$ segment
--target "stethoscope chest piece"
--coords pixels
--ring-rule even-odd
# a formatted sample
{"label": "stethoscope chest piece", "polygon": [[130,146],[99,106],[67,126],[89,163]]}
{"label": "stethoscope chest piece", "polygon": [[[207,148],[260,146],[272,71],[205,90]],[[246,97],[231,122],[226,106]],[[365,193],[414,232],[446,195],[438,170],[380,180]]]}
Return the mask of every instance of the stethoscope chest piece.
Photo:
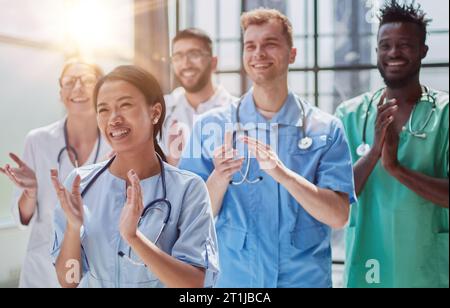
{"label": "stethoscope chest piece", "polygon": [[311,148],[313,144],[313,139],[309,137],[305,137],[300,140],[298,144],[299,149],[303,150],[307,150]]}
{"label": "stethoscope chest piece", "polygon": [[371,149],[370,145],[363,143],[357,149],[357,155],[361,157],[367,156],[369,153]]}

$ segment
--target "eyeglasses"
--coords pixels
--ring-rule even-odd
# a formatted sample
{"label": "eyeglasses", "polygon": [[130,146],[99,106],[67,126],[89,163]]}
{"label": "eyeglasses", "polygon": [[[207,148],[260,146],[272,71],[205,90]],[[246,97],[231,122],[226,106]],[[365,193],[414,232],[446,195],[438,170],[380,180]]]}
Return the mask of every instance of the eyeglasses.
{"label": "eyeglasses", "polygon": [[60,84],[62,88],[67,89],[73,89],[76,84],[77,80],[79,80],[84,87],[93,87],[97,84],[97,79],[96,75],[92,74],[85,74],[87,75],[79,76],[65,76],[60,79]]}
{"label": "eyeglasses", "polygon": [[199,62],[202,58],[208,56],[212,56],[208,53],[206,53],[198,50],[194,50],[186,53],[178,53],[174,54],[171,58],[172,62],[175,64],[181,63],[184,59],[186,57],[189,61],[194,62]]}

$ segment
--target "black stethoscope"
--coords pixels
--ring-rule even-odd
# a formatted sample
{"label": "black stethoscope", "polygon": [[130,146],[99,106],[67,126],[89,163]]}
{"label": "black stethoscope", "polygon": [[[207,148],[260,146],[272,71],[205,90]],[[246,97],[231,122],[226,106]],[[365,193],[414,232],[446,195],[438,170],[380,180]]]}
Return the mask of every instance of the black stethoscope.
{"label": "black stethoscope", "polygon": [[[62,156],[65,151],[66,151],[69,158],[70,160],[70,154],[71,152],[74,157],[74,162],[75,168],[79,168],[79,157],[77,152],[69,143],[68,136],[67,119],[66,121],[65,119],[63,131],[64,129],[64,137],[65,145],[60,151],[57,157],[58,169],[60,175],[61,173],[61,168]],[[100,151],[101,141],[101,135],[99,129],[97,128],[98,139],[97,144],[96,153],[93,164],[96,164],[98,161]]]}
{"label": "black stethoscope", "polygon": [[[300,104],[302,111],[302,134],[303,138],[299,141],[298,145],[299,149],[303,150],[307,150],[311,148],[313,144],[313,139],[307,136],[306,131],[306,113],[305,108],[300,98],[296,97]],[[264,179],[261,176],[253,180],[249,180],[250,166],[251,162],[250,157],[250,151],[247,145],[247,156],[246,161],[247,161],[244,172],[240,171],[242,178],[239,182],[231,181],[230,184],[234,186],[239,186],[245,183],[252,184],[256,184],[262,181]],[[240,111],[244,97],[241,97],[237,105],[236,115],[236,119],[238,127],[238,130],[233,132],[233,148],[236,148],[237,142],[237,136],[238,132],[243,132],[246,137],[250,136],[249,135],[249,130],[242,129],[240,119],[241,121]]]}
{"label": "black stethoscope", "polygon": [[[436,112],[436,98],[432,95],[427,87],[422,86],[422,93],[421,97],[418,102],[414,107],[408,122],[408,126],[403,127],[403,131],[407,132],[414,137],[421,139],[426,139],[427,135],[424,131],[430,122],[434,113]],[[366,112],[363,133],[363,140],[361,145],[357,149],[357,156],[363,157],[369,154],[371,147],[367,142],[367,130],[369,118],[370,111],[372,107],[376,97],[384,90],[384,88],[377,91],[372,97],[370,101]],[[428,115],[426,120],[422,126],[418,130],[414,130],[412,122],[413,122],[417,106],[423,99],[424,97],[427,102],[431,103],[432,107],[431,111]]]}
{"label": "black stethoscope", "polygon": [[[138,228],[140,227],[144,219],[147,215],[151,209],[153,209],[156,205],[163,204],[167,207],[167,211],[166,216],[154,242],[154,244],[157,244],[171,216],[172,206],[170,202],[167,198],[167,190],[165,174],[165,170],[164,163],[161,157],[157,153],[157,155],[161,170],[161,179],[163,191],[163,197],[155,200],[149,203],[144,209],[139,220],[138,224]],[[116,157],[113,157],[92,179],[86,186],[83,190],[81,194],[82,198],[84,198],[91,188],[99,178],[106,170],[110,168]],[[133,264],[139,266],[147,266],[142,263],[138,263],[132,260],[131,255],[131,246],[127,254],[121,251],[117,254],[121,257],[126,259]]]}

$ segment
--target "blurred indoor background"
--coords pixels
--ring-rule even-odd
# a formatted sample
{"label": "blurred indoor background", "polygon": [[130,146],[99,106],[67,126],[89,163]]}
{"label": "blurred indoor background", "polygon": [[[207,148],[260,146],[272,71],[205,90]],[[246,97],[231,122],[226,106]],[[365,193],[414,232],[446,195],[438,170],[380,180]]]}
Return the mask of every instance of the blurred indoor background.
{"label": "blurred indoor background", "polygon": [[[22,153],[24,137],[29,130],[46,125],[60,118],[63,112],[59,98],[58,78],[64,59],[79,55],[95,60],[107,72],[118,65],[135,63],[155,73],[167,93],[176,85],[170,71],[170,40],[180,28],[198,27],[207,31],[215,41],[215,51],[219,58],[218,81],[237,97],[243,94],[251,85],[243,73],[241,61],[241,35],[239,19],[243,11],[263,6],[276,8],[288,15],[293,23],[295,32],[295,44],[299,51],[297,62],[291,67],[290,86],[296,92],[325,111],[332,113],[340,102],[383,85],[378,73],[375,54],[377,22],[375,13],[383,1],[370,0],[38,0],[0,0],[0,165],[7,163],[9,151]],[[442,0],[417,0],[433,20],[428,41],[430,49],[422,75],[422,82],[440,90],[449,91],[449,2]],[[18,230],[13,224],[10,215],[10,205],[12,186],[5,177],[0,177],[0,287],[13,287],[17,285],[22,261],[26,248],[27,232]],[[342,232],[336,232],[334,238],[334,282],[336,287],[341,287],[344,258]]]}

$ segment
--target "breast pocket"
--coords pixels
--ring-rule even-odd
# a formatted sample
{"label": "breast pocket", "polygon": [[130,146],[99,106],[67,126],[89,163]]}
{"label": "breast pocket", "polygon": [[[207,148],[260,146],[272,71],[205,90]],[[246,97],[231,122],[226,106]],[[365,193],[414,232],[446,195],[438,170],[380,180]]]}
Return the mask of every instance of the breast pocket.
{"label": "breast pocket", "polygon": [[291,144],[289,148],[289,153],[293,155],[300,155],[305,156],[316,153],[317,151],[326,147],[329,141],[329,137],[326,135],[323,135],[319,136],[309,137],[312,139],[312,143],[310,147],[307,149],[303,149],[300,147],[300,143],[303,138],[301,136],[297,137],[297,138],[296,142],[291,143]]}
{"label": "breast pocket", "polygon": [[323,135],[321,136],[317,136],[311,137],[312,141],[311,147],[308,149],[300,149],[299,142],[301,141],[302,137],[299,136],[294,140],[290,144],[288,152],[289,154],[286,160],[286,164],[288,168],[306,177],[310,181],[314,182],[314,176],[319,166],[320,158],[322,153],[326,148],[328,144],[328,135]]}

